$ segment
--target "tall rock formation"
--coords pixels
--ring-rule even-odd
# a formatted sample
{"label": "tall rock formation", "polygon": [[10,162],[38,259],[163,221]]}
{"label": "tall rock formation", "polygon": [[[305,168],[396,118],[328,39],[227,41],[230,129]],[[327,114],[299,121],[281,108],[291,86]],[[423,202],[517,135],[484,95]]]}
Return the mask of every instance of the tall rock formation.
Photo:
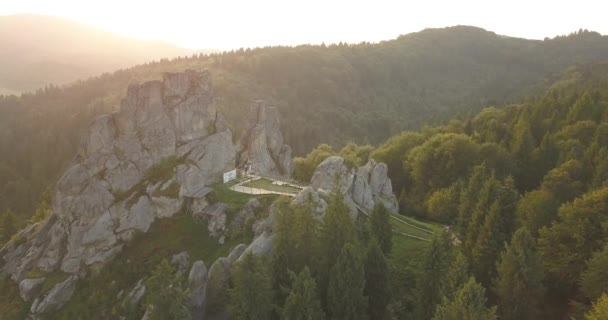
{"label": "tall rock formation", "polygon": [[209,72],[187,71],[183,73],[166,73],[161,81],[152,81],[130,86],[118,112],[95,119],[83,140],[77,155],[68,169],[56,185],[53,201],[53,214],[44,221],[22,230],[16,238],[0,250],[0,275],[9,275],[16,281],[24,280],[26,274],[34,270],[48,272],[60,270],[66,273],[84,275],[90,268],[102,266],[118,254],[136,231],[146,232],[155,219],[174,216],[185,204],[199,209],[203,208],[210,183],[222,182],[222,173],[234,169],[236,153],[232,140],[232,134],[216,107]]}
{"label": "tall rock formation", "polygon": [[292,150],[288,145],[284,144],[284,140],[280,128],[280,124],[278,110],[274,107],[268,107],[264,101],[256,101],[250,108],[247,123],[245,129],[242,134],[237,150],[237,164],[239,168],[249,168],[253,173],[261,175],[290,177],[292,172]]}
{"label": "tall rock formation", "polygon": [[[376,203],[380,202],[388,209],[393,212],[397,213],[399,209],[397,200],[392,190],[392,183],[387,174],[389,169],[385,163],[377,163],[374,159],[369,160],[367,164],[358,168],[349,169],[346,165],[344,159],[335,155],[324,160],[318,167],[314,173],[311,182],[310,188],[315,192],[327,193],[333,190],[336,182],[336,174],[338,178],[339,190],[345,195],[345,200],[352,210],[354,204],[367,212],[371,212]],[[353,211],[356,215],[356,206]]]}

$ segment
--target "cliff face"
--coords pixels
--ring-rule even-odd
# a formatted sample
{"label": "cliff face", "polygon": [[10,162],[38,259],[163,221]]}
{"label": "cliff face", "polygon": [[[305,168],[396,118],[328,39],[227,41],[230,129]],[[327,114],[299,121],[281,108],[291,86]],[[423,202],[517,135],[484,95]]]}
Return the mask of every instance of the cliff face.
{"label": "cliff face", "polygon": [[265,101],[256,101],[250,108],[247,123],[240,140],[237,150],[237,162],[239,167],[250,169],[251,172],[260,175],[280,176],[287,177],[291,176],[292,170],[292,149],[284,143],[282,132],[281,134],[279,115],[276,108],[266,106]]}
{"label": "cliff face", "polygon": [[136,231],[146,232],[152,223],[158,218],[174,216],[185,204],[199,209],[205,206],[205,198],[210,184],[222,181],[222,174],[235,168],[235,148],[232,141],[232,134],[216,107],[209,72],[188,72],[175,74],[165,74],[162,81],[152,81],[130,86],[118,112],[97,118],[90,127],[72,164],[56,185],[53,203],[53,214],[46,220],[21,231],[17,241],[12,241],[1,250],[0,272],[19,282],[32,270],[48,272],[58,271],[81,276],[89,269],[101,266],[111,260],[133,236]]}

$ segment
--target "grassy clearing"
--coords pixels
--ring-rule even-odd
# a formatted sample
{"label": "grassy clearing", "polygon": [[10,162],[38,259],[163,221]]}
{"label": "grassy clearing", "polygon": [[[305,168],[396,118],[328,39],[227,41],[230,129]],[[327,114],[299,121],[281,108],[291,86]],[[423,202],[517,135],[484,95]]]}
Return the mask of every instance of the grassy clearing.
{"label": "grassy clearing", "polygon": [[301,191],[301,189],[290,185],[284,185],[274,184],[271,180],[263,178],[255,180],[243,184],[243,186],[278,192],[282,192],[295,194]]}
{"label": "grassy clearing", "polygon": [[41,293],[45,293],[49,291],[57,284],[66,280],[70,275],[59,271],[50,273],[49,272],[33,271],[27,274],[27,278],[33,279],[34,278],[46,278],[41,289]]}
{"label": "grassy clearing", "polygon": [[[394,230],[400,231],[406,233],[419,237],[427,239],[431,239],[434,235],[416,228],[416,227],[431,231],[435,234],[441,231],[443,227],[440,225],[424,222],[422,222],[413,218],[401,216],[398,216],[398,218],[407,222],[415,227],[410,226],[403,223],[394,219],[390,220],[392,226]],[[394,236],[399,236],[398,234]]]}

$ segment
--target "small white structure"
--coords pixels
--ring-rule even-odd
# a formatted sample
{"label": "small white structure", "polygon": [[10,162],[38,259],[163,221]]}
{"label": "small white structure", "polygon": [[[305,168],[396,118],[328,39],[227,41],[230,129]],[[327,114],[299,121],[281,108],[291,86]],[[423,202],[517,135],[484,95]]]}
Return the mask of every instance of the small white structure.
{"label": "small white structure", "polygon": [[237,177],[237,170],[235,169],[224,173],[223,176],[223,182],[226,183],[230,182],[236,179]]}

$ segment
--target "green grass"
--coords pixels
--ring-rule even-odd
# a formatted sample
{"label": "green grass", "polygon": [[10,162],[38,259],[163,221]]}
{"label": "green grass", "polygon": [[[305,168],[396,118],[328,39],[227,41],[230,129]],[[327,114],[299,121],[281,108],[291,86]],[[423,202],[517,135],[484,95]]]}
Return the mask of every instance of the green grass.
{"label": "green grass", "polygon": [[[421,263],[424,252],[429,243],[429,242],[416,239],[393,233],[393,246],[391,260],[395,265],[401,268],[408,268],[416,272],[422,271]],[[428,239],[430,239],[434,236],[430,234],[403,224],[391,218],[391,223],[394,229],[417,236]],[[399,218],[419,227],[431,230],[437,234],[444,228],[441,225],[424,222],[411,218],[403,219],[403,216],[399,216]]]}
{"label": "green grass", "polygon": [[45,293],[49,291],[57,284],[66,280],[70,275],[59,271],[50,273],[48,272],[36,271],[32,271],[27,274],[27,278],[33,279],[34,278],[46,278],[41,289],[41,293]]}
{"label": "green grass", "polygon": [[271,180],[263,178],[255,180],[243,184],[243,186],[278,192],[290,193],[294,194],[300,192],[302,189],[289,185],[284,185],[274,184]]}
{"label": "green grass", "polygon": [[[148,169],[145,173],[143,179],[138,183],[129,189],[127,190],[114,192],[113,197],[114,195],[115,202],[120,202],[128,199],[127,205],[130,207],[138,200],[140,196],[146,194],[146,187],[157,183],[167,181],[175,175],[175,170],[178,165],[185,163],[186,160],[182,158],[178,158],[173,155],[162,160]],[[175,182],[166,190],[161,193],[166,193],[171,197],[178,197],[179,193],[179,184],[175,185]]]}
{"label": "green grass", "polygon": [[[434,235],[405,224],[401,222],[394,219],[390,220],[393,229],[419,237],[427,239],[431,239]],[[398,218],[407,222],[416,227],[431,231],[435,234],[441,231],[443,227],[437,224],[422,222],[413,218],[399,215]],[[403,237],[402,235],[393,235]]]}

